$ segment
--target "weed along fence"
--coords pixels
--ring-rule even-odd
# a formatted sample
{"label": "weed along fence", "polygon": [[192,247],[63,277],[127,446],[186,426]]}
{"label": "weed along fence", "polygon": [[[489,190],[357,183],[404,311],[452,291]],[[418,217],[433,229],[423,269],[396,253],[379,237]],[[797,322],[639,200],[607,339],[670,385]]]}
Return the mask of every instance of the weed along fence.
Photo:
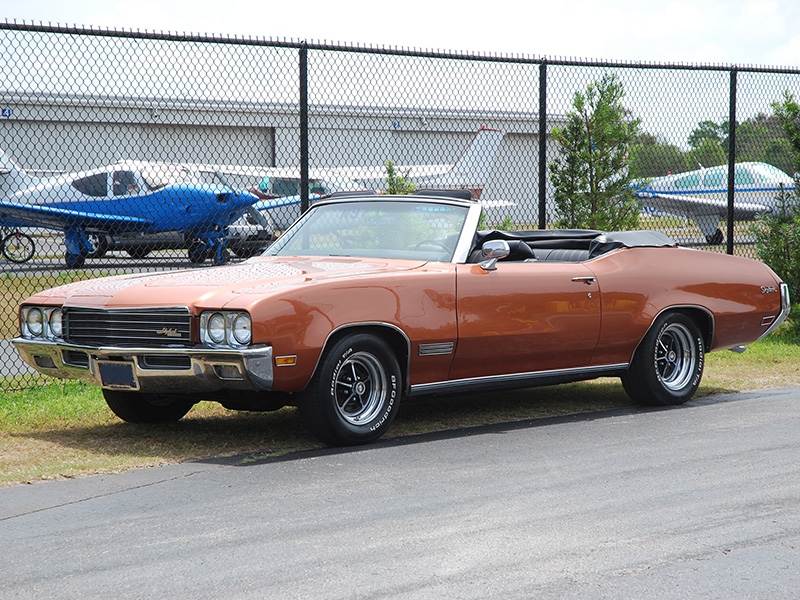
{"label": "weed along fence", "polygon": [[758,213],[778,209],[778,192],[791,187],[795,166],[790,143],[775,112],[787,93],[800,94],[800,70],[744,66],[654,64],[439,52],[219,36],[125,31],[0,22],[0,41],[5,65],[0,87],[0,223],[2,234],[0,297],[0,391],[43,382],[17,356],[10,342],[18,333],[17,312],[20,302],[36,291],[85,278],[171,269],[203,268],[259,254],[316,198],[341,190],[440,187],[468,189],[483,205],[486,228],[525,229],[552,228],[657,229],[684,245],[755,257],[753,228]]}

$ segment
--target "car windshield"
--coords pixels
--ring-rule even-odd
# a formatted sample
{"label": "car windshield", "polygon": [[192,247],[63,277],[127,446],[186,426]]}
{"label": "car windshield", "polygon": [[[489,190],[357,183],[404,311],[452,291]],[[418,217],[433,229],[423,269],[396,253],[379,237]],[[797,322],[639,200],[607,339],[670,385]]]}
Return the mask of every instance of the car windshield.
{"label": "car windshield", "polygon": [[468,207],[454,204],[405,200],[377,200],[372,198],[367,201],[354,201],[317,205],[310,210],[266,251],[266,255],[282,255],[347,256],[385,258],[416,259],[430,261],[451,261],[468,212]]}

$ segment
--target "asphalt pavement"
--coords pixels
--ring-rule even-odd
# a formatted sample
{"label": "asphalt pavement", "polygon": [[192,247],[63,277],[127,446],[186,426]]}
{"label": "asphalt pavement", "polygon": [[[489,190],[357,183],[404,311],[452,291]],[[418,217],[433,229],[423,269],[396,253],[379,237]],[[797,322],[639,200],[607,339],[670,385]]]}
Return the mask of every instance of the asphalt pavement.
{"label": "asphalt pavement", "polygon": [[667,410],[621,410],[583,416],[529,421],[382,441],[367,447],[304,452],[265,461],[215,459],[109,475],[0,488],[0,598],[562,598],[797,598],[800,585],[800,387],[757,392],[715,396]]}

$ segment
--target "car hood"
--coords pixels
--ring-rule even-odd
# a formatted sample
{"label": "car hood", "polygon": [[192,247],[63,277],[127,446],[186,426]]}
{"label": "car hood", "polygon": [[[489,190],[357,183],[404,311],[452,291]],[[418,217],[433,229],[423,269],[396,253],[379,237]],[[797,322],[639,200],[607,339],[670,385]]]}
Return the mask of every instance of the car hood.
{"label": "car hood", "polygon": [[347,257],[271,257],[254,257],[236,265],[149,274],[121,275],[72,283],[39,293],[25,302],[99,308],[126,308],[146,306],[186,306],[224,308],[229,304],[246,302],[244,296],[262,297],[285,292],[289,289],[319,284],[331,280],[357,279],[401,272],[422,267],[426,262],[406,260],[353,258]]}

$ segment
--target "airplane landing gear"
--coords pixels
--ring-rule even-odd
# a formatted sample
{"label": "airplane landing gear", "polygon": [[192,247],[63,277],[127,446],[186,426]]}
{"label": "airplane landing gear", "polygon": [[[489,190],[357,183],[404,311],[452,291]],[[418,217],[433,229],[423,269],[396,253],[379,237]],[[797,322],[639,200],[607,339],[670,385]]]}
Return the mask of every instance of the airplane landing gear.
{"label": "airplane landing gear", "polygon": [[79,268],[83,266],[85,262],[86,256],[80,254],[76,254],[67,252],[65,255],[65,263],[68,268],[74,269]]}
{"label": "airplane landing gear", "polygon": [[227,236],[223,233],[219,231],[213,231],[208,234],[199,234],[191,239],[188,244],[188,251],[187,253],[189,261],[194,264],[202,264],[206,259],[210,259],[214,265],[222,265],[228,262],[230,258],[230,253],[227,247]]}
{"label": "airplane landing gear", "polygon": [[706,240],[709,245],[721,245],[724,239],[724,235],[722,231],[718,228],[712,235],[705,236]]}

